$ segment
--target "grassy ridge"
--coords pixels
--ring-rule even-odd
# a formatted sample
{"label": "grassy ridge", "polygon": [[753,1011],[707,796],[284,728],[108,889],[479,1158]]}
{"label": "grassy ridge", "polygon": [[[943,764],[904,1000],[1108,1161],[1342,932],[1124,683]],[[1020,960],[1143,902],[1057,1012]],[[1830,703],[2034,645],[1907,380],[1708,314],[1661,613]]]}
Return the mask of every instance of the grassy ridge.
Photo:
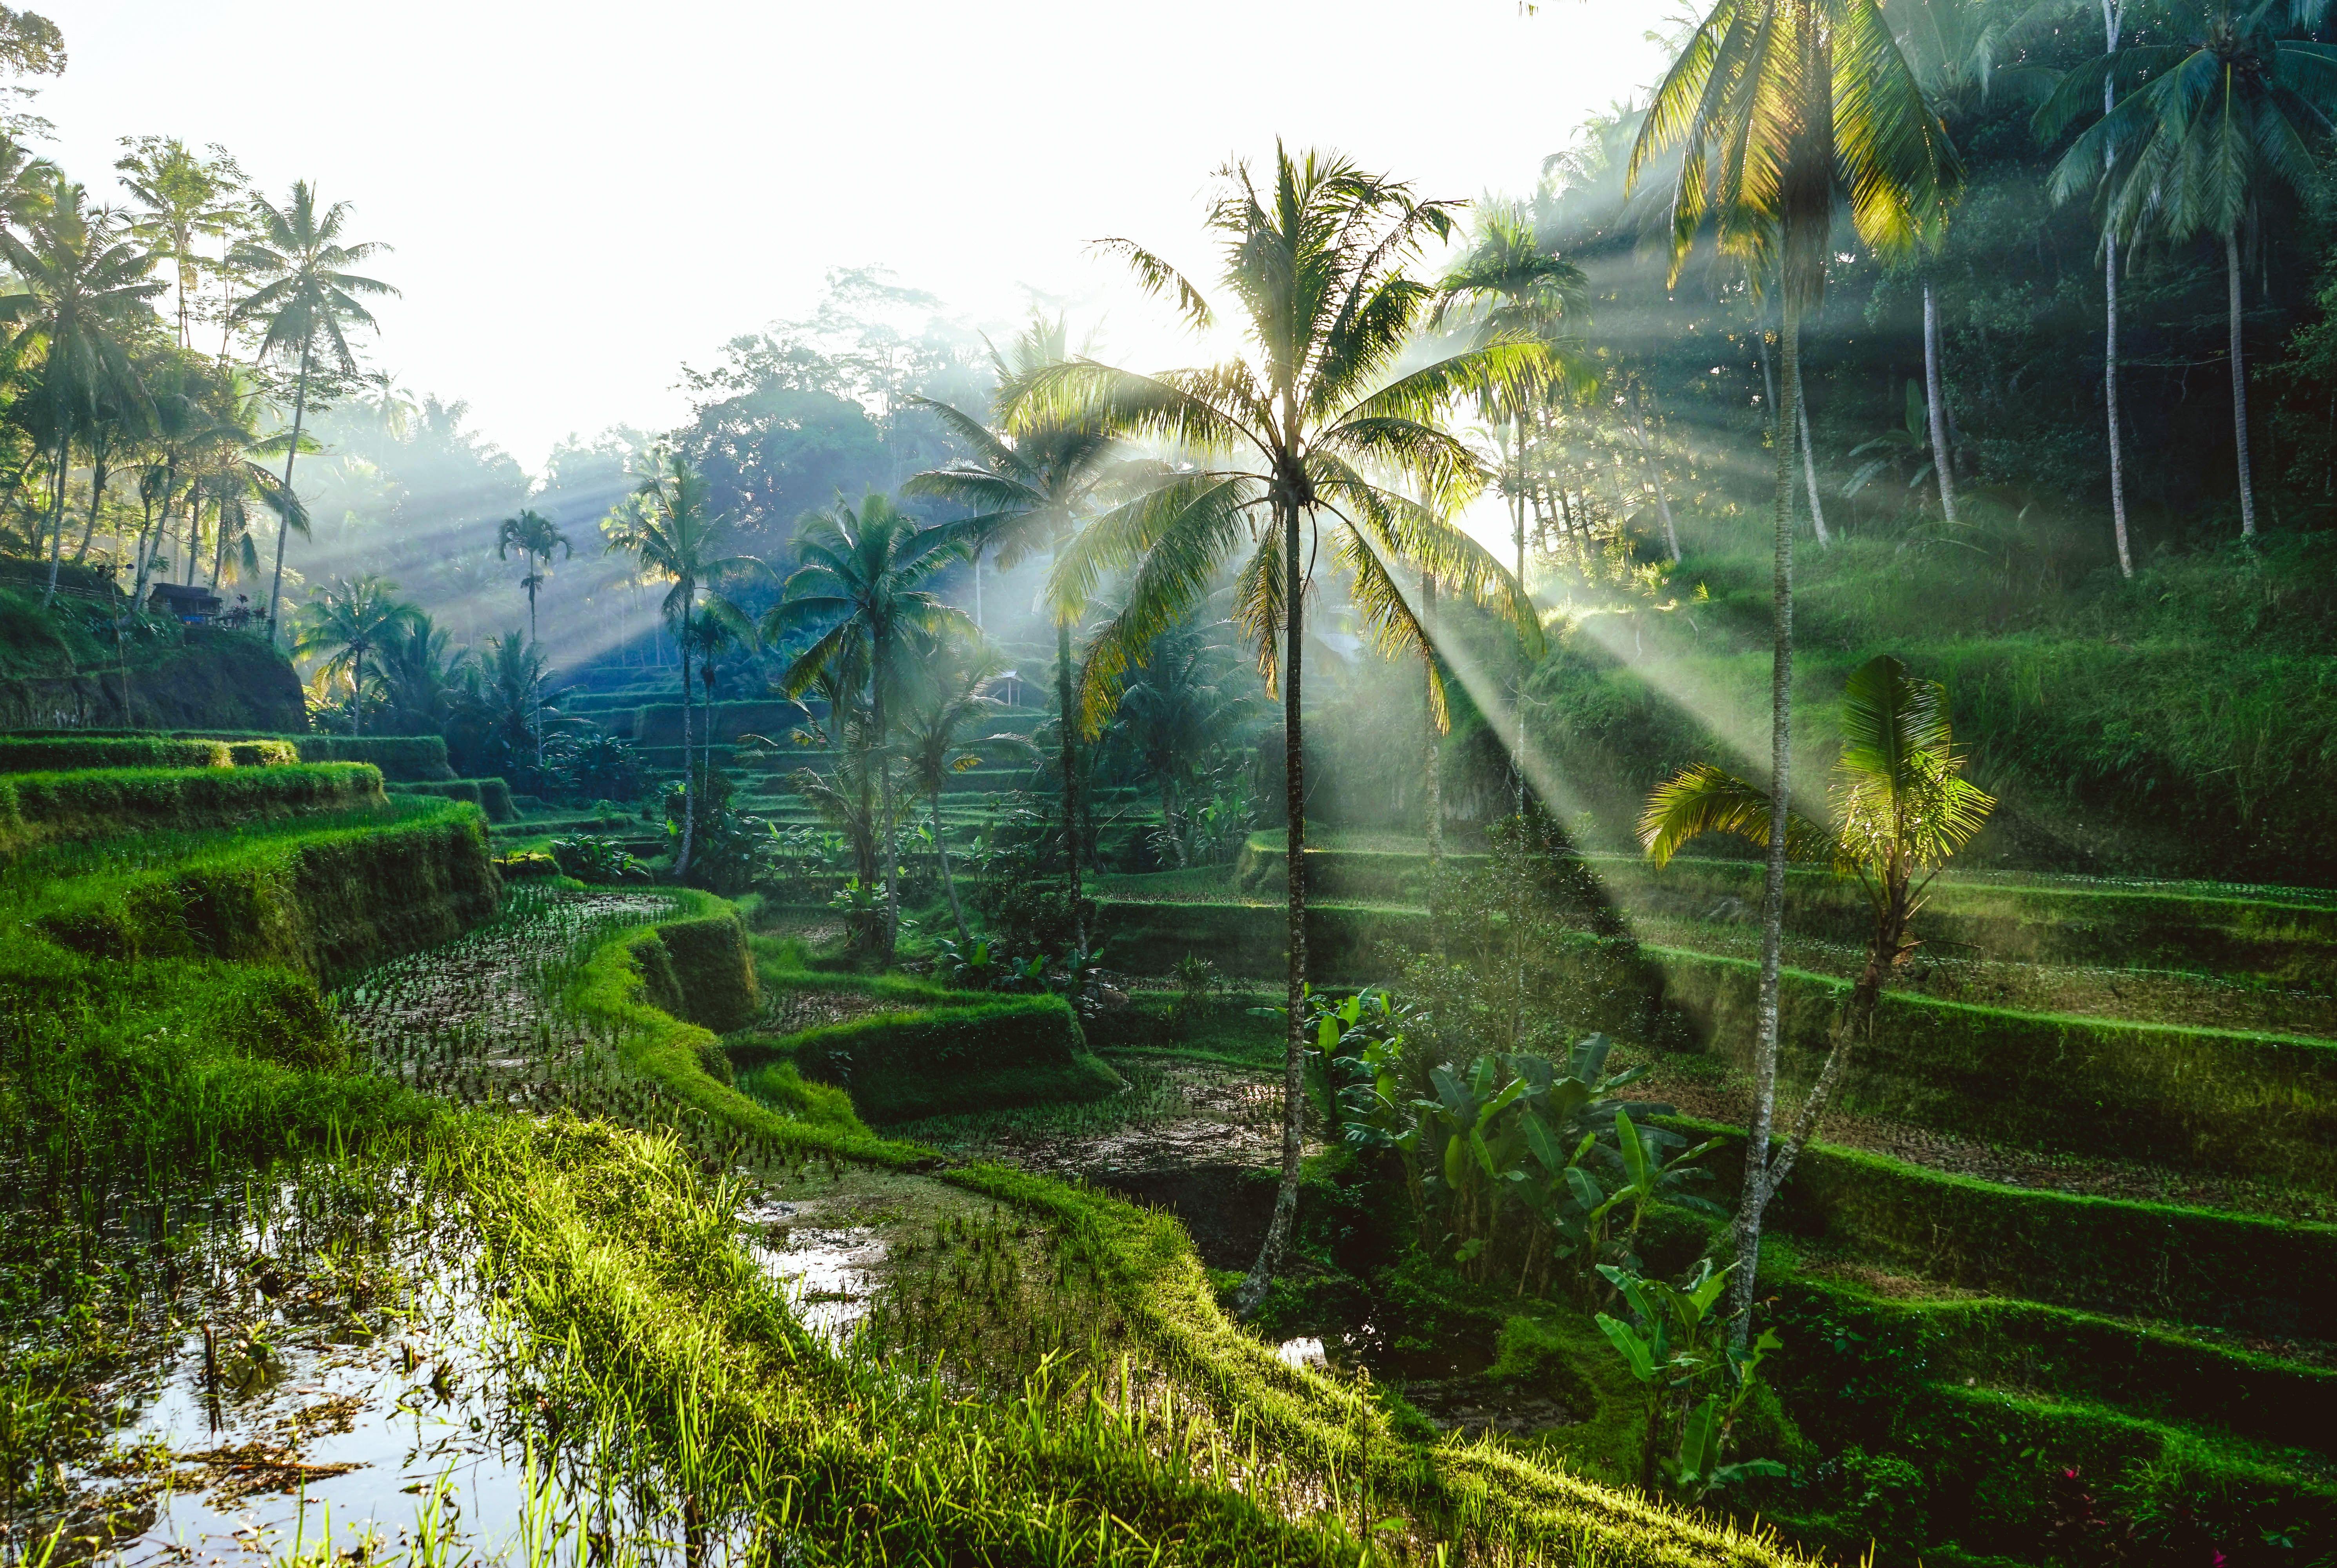
{"label": "grassy ridge", "polygon": [[499,777],[402,782],[397,785],[398,793],[434,796],[439,798],[464,801],[480,806],[491,823],[506,823],[518,821],[519,812],[507,782]]}
{"label": "grassy ridge", "polygon": [[[1998,1185],[1851,1150],[1812,1144],[1778,1197],[1773,1223],[1782,1232],[1951,1285],[2087,1310],[2271,1335],[2337,1339],[2337,1301],[2323,1285],[2337,1271],[2337,1226],[2293,1223],[2252,1216]],[[1682,1129],[1723,1142],[1709,1160],[1722,1192],[1741,1184],[1742,1130],[1681,1118]]]}
{"label": "grassy ridge", "polygon": [[263,820],[383,805],[385,802],[379,771],[367,765],[331,764],[244,767],[121,768],[61,773],[19,773],[0,776],[0,854],[15,854],[43,842],[165,830],[193,832]]}
{"label": "grassy ridge", "polygon": [[223,741],[122,735],[119,736],[38,738],[0,737],[0,774],[73,772],[93,769],[139,768],[144,769],[225,768],[235,765],[229,745]]}
{"label": "grassy ridge", "polygon": [[1104,1097],[1125,1087],[1120,1075],[1089,1051],[1071,1006],[1060,996],[1002,998],[864,1018],[781,1037],[735,1042],[729,1051],[734,1064],[748,1071],[741,1085],[755,1093],[776,1065],[784,1065],[808,1077],[846,1087],[861,1115],[875,1122],[908,1121],[952,1112],[995,1109],[1052,1101],[1082,1101]]}
{"label": "grassy ridge", "polygon": [[139,838],[103,847],[112,855],[25,897],[18,918],[60,945],[104,959],[207,958],[292,969],[327,985],[390,956],[436,944],[492,916],[500,893],[482,819],[474,806],[417,801],[259,830],[190,835],[183,844],[166,833],[151,856],[138,854]]}
{"label": "grassy ridge", "polygon": [[[2337,1179],[2337,1046],[2323,1040],[2240,1031],[2036,1014],[1889,992],[1877,1010],[1873,1045],[1855,1055],[1845,1092],[1859,1107],[1989,1140],[2052,1150],[2180,1162],[2311,1183]],[[1599,1029],[1661,1049],[1722,1052],[1741,1060],[1752,1039],[1758,967],[1748,960],[1581,935],[1537,958],[1556,978],[1545,1004],[1581,1030]],[[1228,973],[1263,979],[1278,973],[1285,913],[1269,904],[1106,901],[1102,922],[1114,957],[1139,948],[1158,955],[1162,968],[1188,951],[1212,959]],[[1382,981],[1402,954],[1429,950],[1435,935],[1426,914],[1388,908],[1319,906],[1308,911],[1309,954],[1317,983]],[[1848,982],[1789,969],[1782,979],[1783,1068],[1791,1086],[1814,1079]]]}

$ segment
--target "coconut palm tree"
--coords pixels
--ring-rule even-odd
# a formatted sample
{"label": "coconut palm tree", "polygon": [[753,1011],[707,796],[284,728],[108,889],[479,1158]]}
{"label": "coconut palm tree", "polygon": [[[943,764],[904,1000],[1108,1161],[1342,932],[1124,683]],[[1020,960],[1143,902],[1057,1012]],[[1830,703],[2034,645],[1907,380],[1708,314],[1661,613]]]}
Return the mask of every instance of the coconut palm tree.
{"label": "coconut palm tree", "polygon": [[200,287],[200,239],[219,239],[234,230],[243,214],[244,177],[234,158],[214,143],[207,160],[177,138],[151,135],[120,140],[126,151],[114,164],[124,187],[142,209],[132,231],[176,268],[178,346],[191,347],[190,295]]}
{"label": "coconut palm tree", "polygon": [[406,624],[387,631],[375,661],[389,721],[399,734],[425,735],[442,733],[459,715],[474,657],[468,651],[453,651],[449,633],[437,628],[428,615],[417,612]]}
{"label": "coconut palm tree", "polygon": [[[1672,148],[1683,153],[1671,186],[1670,233],[1675,277],[1708,219],[1724,251],[1745,262],[1756,279],[1775,278],[1780,297],[1781,433],[1795,430],[1801,409],[1800,332],[1803,315],[1822,303],[1835,204],[1841,198],[1867,248],[1884,256],[1907,254],[1936,223],[1961,180],[1961,164],[1874,0],[1716,0],[1655,93],[1627,165],[1627,183]],[[1785,843],[1781,834],[1771,844],[1765,886],[1753,1110],[1737,1232],[1739,1261],[1731,1281],[1736,1337],[1746,1335],[1757,1268],[1760,1222],[1774,1187],[1769,1155],[1775,1105]],[[1775,443],[1771,795],[1780,814],[1790,811],[1791,755],[1793,442]]]}
{"label": "coconut palm tree", "polygon": [[2034,119],[2039,134],[2052,140],[2088,107],[2097,91],[2107,85],[2116,102],[2063,154],[2049,186],[2056,202],[2099,188],[2106,234],[2133,244],[2152,237],[2177,245],[2205,234],[2222,240],[2227,276],[2228,339],[2243,538],[2255,536],[2243,328],[2242,249],[2267,197],[2280,187],[2299,197],[2320,189],[2321,175],[2311,143],[2337,116],[2337,45],[2281,36],[2295,9],[2292,0],[2262,0],[2245,11],[2224,3],[2210,9],[2191,43],[2133,46],[2068,73]]}
{"label": "coconut palm tree", "polygon": [[959,737],[966,727],[1002,705],[991,693],[1004,667],[994,650],[986,644],[947,640],[923,662],[904,725],[902,748],[910,784],[928,800],[931,831],[959,942],[970,944],[972,938],[954,884],[941,813],[941,798],[949,777],[981,765],[981,753],[965,747]]}
{"label": "coconut palm tree", "polygon": [[73,443],[102,424],[109,407],[143,409],[149,400],[132,357],[132,346],[154,319],[148,303],[167,286],[150,277],[157,258],[131,242],[112,212],[88,207],[84,188],[54,173],[21,239],[13,225],[0,226],[0,258],[16,280],[16,289],[0,297],[0,325],[15,327],[5,352],[19,364],[36,344],[45,344],[37,386],[32,390],[52,469],[47,531],[51,560],[43,603],[53,602],[61,562],[66,482]]}
{"label": "coconut palm tree", "polygon": [[691,765],[691,651],[683,635],[697,616],[701,590],[719,603],[728,616],[740,619],[734,607],[710,586],[727,579],[768,572],[759,558],[724,552],[730,536],[728,517],[710,510],[702,476],[679,454],[664,451],[653,455],[638,488],[603,520],[604,551],[632,554],[637,579],[669,584],[660,610],[681,644],[680,673],[683,726],[683,830],[673,869],[676,881],[687,875],[692,850],[696,797]]}
{"label": "coconut palm tree", "polygon": [[[342,201],[320,211],[313,185],[297,181],[282,209],[258,195],[250,200],[258,234],[240,241],[231,254],[234,267],[259,285],[233,307],[232,319],[262,327],[259,356],[297,365],[290,440],[286,449],[282,487],[290,492],[312,375],[322,363],[327,371],[352,376],[358,367],[345,328],[377,326],[358,297],[391,296],[397,292],[391,285],[346,270],[390,248],[378,243],[343,243],[342,233],[350,207]],[[272,641],[280,602],[287,530],[279,530],[267,613]]]}
{"label": "coconut palm tree", "polygon": [[291,650],[298,656],[322,657],[317,675],[320,684],[347,683],[351,692],[352,735],[361,734],[363,704],[367,678],[378,675],[377,657],[413,626],[421,613],[417,607],[396,598],[396,584],[368,572],[353,579],[331,580],[304,609]]}
{"label": "coconut palm tree", "polygon": [[1165,836],[1179,868],[1189,863],[1189,835],[1182,808],[1187,780],[1202,768],[1251,714],[1257,700],[1254,680],[1236,677],[1227,668],[1227,651],[1212,640],[1194,620],[1179,622],[1157,638],[1120,700],[1113,728],[1154,782],[1159,794]]}
{"label": "coconut palm tree", "polygon": [[[1783,1183],[1806,1141],[1814,1134],[1858,1045],[1871,1037],[1873,1018],[1884,981],[1918,946],[1910,928],[1939,869],[1980,829],[1995,802],[1962,774],[1966,758],[1955,749],[1945,686],[1911,677],[1897,658],[1882,655],[1854,670],[1845,687],[1842,726],[1843,746],[1833,770],[1831,828],[1790,813],[1784,839],[1788,859],[1824,865],[1860,881],[1873,920],[1866,959],[1834,1029],[1825,1063],[1771,1165],[1772,1185]],[[1687,769],[1653,793],[1638,826],[1647,854],[1659,868],[1691,839],[1708,833],[1731,833],[1767,849],[1773,843],[1774,802],[1764,791],[1712,765]]]}
{"label": "coconut palm tree", "polygon": [[[1098,509],[1099,492],[1117,471],[1119,444],[1094,417],[1081,413],[1044,419],[1033,416],[1010,434],[947,404],[928,399],[915,399],[973,451],[973,457],[912,476],[901,488],[904,495],[949,501],[972,510],[965,524],[977,573],[982,553],[994,550],[1001,569],[1011,570],[1037,550],[1046,549],[1056,563],[1081,523]],[[1056,661],[1060,757],[1067,872],[1080,941],[1084,946],[1080,853],[1078,742],[1071,655],[1072,618],[1056,615]],[[1037,317],[1003,354],[992,347],[991,357],[999,385],[997,416],[1002,420],[1017,387],[1071,356],[1064,320]]]}
{"label": "coconut palm tree", "polygon": [[[1581,361],[1575,331],[1588,306],[1588,284],[1579,268],[1540,247],[1529,213],[1514,204],[1484,208],[1478,220],[1472,248],[1440,284],[1440,297],[1430,320],[1433,328],[1450,317],[1474,326],[1477,342],[1530,341],[1543,344],[1564,363],[1579,393],[1594,385],[1588,365]],[[1527,467],[1528,426],[1533,409],[1521,399],[1496,396],[1485,402],[1484,416],[1509,428],[1501,487],[1510,504],[1518,580],[1526,579],[1526,521],[1530,484]]]}
{"label": "coconut palm tree", "polygon": [[[1287,828],[1288,1005],[1281,1182],[1273,1217],[1238,1304],[1254,1310],[1283,1255],[1295,1219],[1305,1091],[1305,794],[1302,698],[1305,601],[1325,536],[1367,628],[1384,652],[1412,651],[1423,640],[1414,610],[1392,574],[1400,561],[1433,569],[1447,589],[1505,606],[1529,637],[1540,631],[1519,584],[1476,542],[1374,476],[1399,469],[1434,495],[1462,495],[1485,477],[1467,445],[1435,422],[1454,398],[1531,397],[1550,382],[1552,365],[1546,345],[1500,337],[1399,376],[1395,364],[1434,303],[1435,288],[1408,273],[1423,242],[1450,236],[1452,202],[1417,200],[1408,186],[1373,175],[1337,154],[1277,151],[1262,190],[1245,163],[1227,167],[1208,224],[1220,240],[1223,287],[1242,307],[1249,352],[1218,365],[1141,375],[1082,360],[1041,371],[1014,391],[1010,429],[1090,418],[1108,430],[1174,443],[1176,461],[1086,529],[1063,554],[1050,584],[1059,617],[1080,612],[1109,574],[1127,576],[1126,596],[1090,646],[1082,684],[1082,726],[1092,735],[1116,703],[1128,673],[1161,632],[1190,612],[1234,565],[1236,619],[1284,702]],[[1147,289],[1172,299],[1197,329],[1215,321],[1206,295],[1158,255],[1125,240],[1111,240]]]}
{"label": "coconut palm tree", "polygon": [[[522,582],[528,599],[530,642],[541,646],[536,617],[538,590],[547,579],[552,554],[556,549],[572,560],[573,549],[566,535],[549,519],[530,508],[503,521],[498,527],[497,559],[507,559],[507,552],[516,548],[529,569]],[[541,725],[536,735],[535,761],[539,769],[543,765]]]}
{"label": "coconut palm tree", "polygon": [[970,618],[923,587],[940,570],[963,558],[973,531],[966,521],[922,528],[882,494],[870,493],[856,509],[844,502],[804,518],[796,545],[801,566],[785,580],[780,599],[760,623],[760,634],[767,643],[814,627],[822,628],[815,640],[794,657],[777,683],[787,696],[798,698],[830,664],[846,659],[866,669],[871,746],[879,767],[881,869],[885,883],[885,918],[879,938],[879,961],[889,961],[898,937],[897,834],[888,716],[900,700],[909,659],[944,633],[979,637]]}

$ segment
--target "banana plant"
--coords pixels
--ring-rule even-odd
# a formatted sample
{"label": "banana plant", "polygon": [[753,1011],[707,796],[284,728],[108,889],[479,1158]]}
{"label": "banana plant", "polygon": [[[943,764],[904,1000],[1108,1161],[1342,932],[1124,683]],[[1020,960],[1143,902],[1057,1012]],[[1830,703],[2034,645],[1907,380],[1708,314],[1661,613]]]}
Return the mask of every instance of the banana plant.
{"label": "banana plant", "polygon": [[[1752,1476],[1784,1475],[1784,1466],[1767,1459],[1724,1463],[1727,1437],[1758,1385],[1760,1362],[1782,1342],[1772,1329],[1741,1349],[1729,1343],[1727,1315],[1714,1312],[1736,1265],[1716,1268],[1706,1257],[1685,1287],[1642,1276],[1629,1269],[1602,1264],[1599,1271],[1629,1306],[1636,1321],[1626,1322],[1601,1312],[1596,1322],[1649,1396],[1640,1485],[1653,1492],[1658,1474],[1673,1495],[1690,1504],[1718,1488]],[[1663,1453],[1667,1424],[1677,1434],[1671,1454]]]}

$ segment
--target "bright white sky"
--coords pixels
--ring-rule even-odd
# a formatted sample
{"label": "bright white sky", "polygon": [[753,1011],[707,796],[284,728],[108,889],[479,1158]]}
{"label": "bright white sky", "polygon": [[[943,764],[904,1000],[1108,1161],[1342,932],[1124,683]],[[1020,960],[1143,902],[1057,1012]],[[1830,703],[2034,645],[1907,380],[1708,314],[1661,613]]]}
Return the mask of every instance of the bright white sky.
{"label": "bright white sky", "polygon": [[63,28],[72,63],[34,105],[59,128],[54,156],[94,191],[110,192],[116,137],[155,132],[225,145],[271,196],[303,176],[356,207],[351,236],[396,245],[372,269],[404,293],[383,306],[374,362],[410,391],[468,399],[476,426],[534,470],[557,439],[623,423],[657,428],[681,414],[678,365],[711,363],[723,339],[813,309],[830,268],[881,264],[978,321],[1020,317],[1027,287],[1076,299],[1075,330],[1110,307],[1103,347],[1134,364],[1186,358],[1158,308],[1128,304],[1116,268],[1086,254],[1094,238],[1125,233],[1197,269],[1208,260],[1197,227],[1209,173],[1231,154],[1269,154],[1274,139],[1338,147],[1439,197],[1525,191],[1588,112],[1640,90],[1659,67],[1644,31],[1668,20],[1663,0],[1548,0],[1530,16],[1513,0],[1189,0],[1140,6],[1104,0],[1017,0],[1012,5],[669,0],[665,5],[419,0],[392,6],[249,0],[32,0]]}

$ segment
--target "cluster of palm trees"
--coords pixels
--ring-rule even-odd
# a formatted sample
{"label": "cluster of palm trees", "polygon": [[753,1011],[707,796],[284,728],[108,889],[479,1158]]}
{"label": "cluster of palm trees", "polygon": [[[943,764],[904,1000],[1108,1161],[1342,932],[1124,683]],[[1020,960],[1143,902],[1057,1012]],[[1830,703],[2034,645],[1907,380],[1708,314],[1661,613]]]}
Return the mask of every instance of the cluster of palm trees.
{"label": "cluster of palm trees", "polygon": [[540,644],[518,628],[490,638],[479,648],[460,649],[419,606],[400,597],[396,584],[371,572],[321,583],[292,617],[291,652],[314,662],[309,682],[321,707],[345,713],[350,735],[364,735],[368,726],[403,735],[445,734],[466,739],[490,767],[525,780],[543,771],[545,734],[567,728],[549,691],[551,668]]}
{"label": "cluster of palm trees", "polygon": [[[101,206],[55,165],[0,135],[0,252],[12,285],[0,297],[0,325],[8,331],[0,443],[7,461],[0,515],[9,552],[47,560],[44,599],[54,599],[73,525],[73,561],[86,564],[101,532],[112,541],[105,563],[130,573],[136,599],[165,571],[214,587],[261,578],[258,511],[274,515],[273,562],[263,616],[273,635],[285,584],[286,540],[309,524],[292,482],[307,417],[318,393],[358,373],[350,329],[374,325],[363,300],[395,291],[353,269],[382,248],[346,239],[347,204],[323,205],[308,182],[297,183],[281,205],[247,189],[231,158],[213,147],[207,156],[173,139],[139,139],[118,163],[133,206]],[[217,353],[198,350],[193,329],[200,310],[215,315],[221,331]],[[204,301],[205,273],[220,287],[216,301]],[[171,320],[155,308],[175,288]]]}

